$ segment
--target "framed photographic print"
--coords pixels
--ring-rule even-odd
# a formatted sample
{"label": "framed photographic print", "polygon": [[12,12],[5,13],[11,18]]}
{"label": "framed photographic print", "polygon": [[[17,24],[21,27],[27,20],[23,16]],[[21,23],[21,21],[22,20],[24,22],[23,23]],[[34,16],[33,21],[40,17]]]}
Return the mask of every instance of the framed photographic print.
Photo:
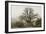
{"label": "framed photographic print", "polygon": [[24,2],[20,1],[5,1],[5,32],[8,33],[13,33],[26,32],[32,32],[45,31],[45,3],[35,2],[26,2],[22,1]]}

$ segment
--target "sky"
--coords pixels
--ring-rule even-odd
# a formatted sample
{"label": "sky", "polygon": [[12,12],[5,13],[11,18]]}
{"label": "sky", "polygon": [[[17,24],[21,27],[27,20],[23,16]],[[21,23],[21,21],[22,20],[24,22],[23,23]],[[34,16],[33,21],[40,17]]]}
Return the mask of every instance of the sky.
{"label": "sky", "polygon": [[16,19],[17,18],[21,15],[23,14],[21,13],[23,13],[25,8],[32,8],[34,13],[36,14],[37,13],[41,18],[42,14],[41,6],[30,6],[18,5],[12,5],[11,9],[12,13],[12,18]]}

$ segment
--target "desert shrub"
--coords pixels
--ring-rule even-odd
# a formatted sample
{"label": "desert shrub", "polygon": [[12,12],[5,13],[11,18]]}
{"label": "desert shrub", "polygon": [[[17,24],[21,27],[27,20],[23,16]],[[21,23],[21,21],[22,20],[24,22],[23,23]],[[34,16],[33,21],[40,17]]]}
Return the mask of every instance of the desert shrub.
{"label": "desert shrub", "polygon": [[24,23],[20,21],[16,21],[15,23],[11,23],[11,28],[23,28],[24,27]]}
{"label": "desert shrub", "polygon": [[38,19],[36,22],[36,26],[39,27],[41,27],[41,19]]}
{"label": "desert shrub", "polygon": [[32,25],[32,27],[41,27],[41,18],[38,18],[35,23],[37,25]]}
{"label": "desert shrub", "polygon": [[20,28],[24,27],[24,23],[20,21],[16,21],[14,24],[14,26]]}

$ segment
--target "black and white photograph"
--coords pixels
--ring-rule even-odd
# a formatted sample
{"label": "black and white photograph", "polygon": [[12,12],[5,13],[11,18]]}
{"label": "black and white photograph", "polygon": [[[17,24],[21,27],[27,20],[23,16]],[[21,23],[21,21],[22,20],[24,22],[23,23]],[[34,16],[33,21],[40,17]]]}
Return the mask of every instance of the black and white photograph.
{"label": "black and white photograph", "polygon": [[12,6],[11,7],[12,11],[11,9],[12,13],[11,18],[11,28],[24,28],[28,27],[26,28],[31,27],[41,27],[41,20],[42,16],[41,11],[41,6],[23,6],[19,5],[21,6],[17,5],[18,6],[14,5]]}
{"label": "black and white photograph", "polygon": [[[34,3],[33,2],[31,3],[31,2],[28,3],[28,2],[8,2],[8,7],[6,6],[8,9],[7,10],[5,9],[6,11],[8,10],[8,23],[7,23],[8,25],[6,26],[8,28],[8,32],[16,32],[16,31],[40,31],[41,30],[41,31],[44,31],[44,27],[46,27],[44,26],[45,24],[44,24],[45,22],[44,22],[44,18],[46,18],[44,17],[44,3],[36,3],[34,2]],[[7,4],[7,3],[6,4]],[[8,27],[7,26],[8,26]]]}

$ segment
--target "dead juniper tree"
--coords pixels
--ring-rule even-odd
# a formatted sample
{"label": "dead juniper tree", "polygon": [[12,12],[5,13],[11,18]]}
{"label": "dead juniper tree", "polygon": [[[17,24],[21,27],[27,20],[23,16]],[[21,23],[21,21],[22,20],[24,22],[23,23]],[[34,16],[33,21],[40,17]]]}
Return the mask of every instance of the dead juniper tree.
{"label": "dead juniper tree", "polygon": [[33,25],[31,20],[32,18],[33,13],[33,9],[31,8],[25,8],[24,13],[23,13],[25,17],[26,25],[27,26],[29,27]]}

